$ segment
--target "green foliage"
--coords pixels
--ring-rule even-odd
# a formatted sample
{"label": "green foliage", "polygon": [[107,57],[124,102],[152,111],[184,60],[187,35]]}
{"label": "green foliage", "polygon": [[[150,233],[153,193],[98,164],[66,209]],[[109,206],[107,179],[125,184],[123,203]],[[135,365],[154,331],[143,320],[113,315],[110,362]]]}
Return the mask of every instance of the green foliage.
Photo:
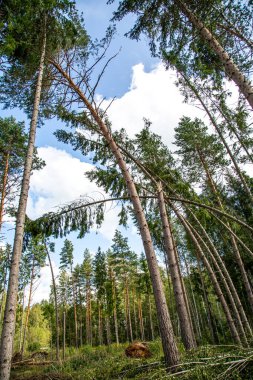
{"label": "green foliage", "polygon": [[41,103],[40,111],[46,104],[50,105],[53,94],[50,90],[53,83],[53,77],[52,69],[48,63],[48,59],[60,54],[62,50],[66,51],[80,45],[83,47],[87,46],[89,39],[83,26],[83,20],[78,15],[75,8],[75,3],[70,0],[45,0],[37,1],[5,0],[1,8],[3,21],[0,25],[1,32],[0,43],[0,57],[4,56],[8,63],[5,68],[3,74],[0,79],[1,85],[0,98],[5,107],[18,107],[23,109],[31,117],[35,92],[37,73],[40,60],[42,42],[46,35],[46,64],[42,86]]}
{"label": "green foliage", "polygon": [[192,182],[197,183],[202,181],[206,181],[207,173],[212,176],[222,171],[228,165],[228,161],[225,158],[225,151],[223,146],[220,142],[216,135],[208,133],[208,128],[201,120],[196,118],[192,120],[188,117],[183,117],[180,121],[178,126],[175,129],[175,145],[179,148],[177,152],[182,159],[182,170],[186,178]]}
{"label": "green foliage", "polygon": [[[43,309],[43,303],[41,304],[34,304],[31,308],[30,312],[29,323],[27,333],[26,345],[26,349],[30,352],[39,350],[41,348],[49,348],[50,344],[51,331],[50,327],[50,322],[45,317]],[[14,343],[15,351],[19,351],[20,328],[21,324],[19,322],[16,326],[15,339]],[[20,314],[20,318],[25,318],[25,314]]]}
{"label": "green foliage", "polygon": [[[205,1],[194,1],[186,2],[174,0],[164,1],[165,0],[134,1],[124,0],[119,2],[118,8],[114,15],[114,20],[120,20],[130,13],[136,15],[135,24],[127,34],[130,38],[138,40],[143,33],[148,37],[152,54],[160,57],[164,59],[166,65],[178,68],[183,66],[190,76],[201,77],[202,79],[208,77],[220,81],[220,77],[224,75],[223,66],[209,45],[202,39],[200,34],[192,24],[187,13],[184,11],[184,6],[209,28],[220,43],[227,52],[232,55],[233,60],[239,65],[241,69],[247,72],[252,65],[252,44],[248,43],[252,30],[252,26],[250,22],[252,11],[252,4],[235,0],[231,1],[211,0],[207,7]],[[245,48],[242,50],[237,48],[241,43]],[[109,0],[109,4],[115,0]]]}
{"label": "green foliage", "polygon": [[40,342],[36,341],[37,342],[28,343],[27,350],[30,352],[35,352],[40,350],[41,346]]}
{"label": "green foliage", "polygon": [[[7,118],[0,118],[0,178],[1,176],[0,190],[4,196],[4,204],[5,202],[4,213],[5,213],[12,208],[21,184],[23,169],[27,151],[28,139],[28,135],[25,131],[25,127],[24,122],[18,122],[12,117]],[[33,170],[38,170],[44,167],[45,163],[38,156],[36,148],[35,149],[33,159]],[[3,190],[3,179],[5,171],[8,166],[7,175],[7,183],[5,188]]]}
{"label": "green foliage", "polygon": [[[124,380],[131,379],[147,380],[152,379],[175,379],[179,378],[183,380],[210,380],[218,377],[222,379],[238,380],[251,379],[252,363],[252,350],[242,350],[238,347],[234,346],[203,346],[193,352],[187,353],[182,353],[182,364],[177,370],[178,374],[166,373],[161,357],[162,352],[160,340],[148,344],[152,353],[152,357],[146,360],[126,358],[124,352],[126,345],[113,345],[109,347],[105,346],[95,347],[85,346],[74,352],[67,351],[67,360],[62,366],[56,365],[50,366],[46,368],[26,369],[27,376],[36,375],[48,375],[52,379],[57,378],[79,380],[88,379],[105,380],[120,379]],[[13,379],[19,378],[23,370],[19,369],[13,372]]]}
{"label": "green foliage", "polygon": [[64,245],[61,251],[60,262],[60,268],[62,269],[71,268],[72,271],[73,261],[73,251],[74,249],[73,244],[70,240],[66,239],[65,238]]}

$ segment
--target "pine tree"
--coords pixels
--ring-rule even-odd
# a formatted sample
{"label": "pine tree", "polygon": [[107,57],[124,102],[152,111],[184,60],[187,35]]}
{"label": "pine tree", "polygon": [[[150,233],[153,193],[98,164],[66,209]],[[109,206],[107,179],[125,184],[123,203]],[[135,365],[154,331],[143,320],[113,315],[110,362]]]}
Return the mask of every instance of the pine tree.
{"label": "pine tree", "polygon": [[[141,1],[130,2],[126,0],[120,3],[114,15],[114,20],[120,20],[129,13],[135,13],[137,17],[134,27],[128,34],[131,38],[138,39],[141,33],[145,33],[150,40],[150,46],[153,54],[163,58],[166,64],[173,67],[180,65],[186,67],[189,76],[193,76],[218,80],[225,74],[227,78],[232,79],[251,106],[253,107],[252,85],[247,78],[248,67],[252,64],[252,59],[245,56],[243,49],[238,49],[236,35],[225,28],[219,29],[217,25],[224,25],[224,14],[231,24],[237,24],[239,16],[242,30],[249,30],[248,25],[252,11],[252,3],[239,5],[237,1],[225,2],[213,0],[209,3],[198,1],[187,2],[182,0],[160,1]],[[245,49],[251,55],[253,45],[246,45]],[[237,10],[237,18],[232,14]],[[109,4],[115,1],[110,0]]]}
{"label": "pine tree", "polygon": [[74,251],[73,245],[71,241],[67,239],[65,239],[63,248],[62,249],[60,253],[60,267],[61,269],[65,269],[70,271],[72,285],[72,289],[73,305],[74,311],[75,331],[75,342],[77,348],[78,346],[78,327],[77,316],[76,295],[76,285],[74,276],[73,265],[73,249]]}

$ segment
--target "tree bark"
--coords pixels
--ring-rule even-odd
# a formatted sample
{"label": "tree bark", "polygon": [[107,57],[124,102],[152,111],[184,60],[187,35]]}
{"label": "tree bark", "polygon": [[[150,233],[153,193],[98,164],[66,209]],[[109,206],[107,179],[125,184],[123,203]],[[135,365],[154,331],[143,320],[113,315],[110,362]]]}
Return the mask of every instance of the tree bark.
{"label": "tree bark", "polygon": [[[248,346],[247,336],[246,335],[243,322],[240,315],[237,305],[237,301],[235,301],[237,294],[235,290],[235,295],[234,297],[231,291],[232,288],[234,292],[234,286],[229,274],[228,273],[226,269],[225,271],[226,275],[224,276],[219,264],[222,260],[221,259],[217,261],[215,256],[209,248],[206,243],[202,238],[195,228],[188,222],[187,222],[192,231],[197,238],[208,252],[211,260],[214,265],[223,285],[228,297],[235,318],[237,322],[237,326],[239,330],[240,334],[240,337],[246,346]],[[225,266],[223,262],[222,263],[221,267]],[[229,281],[229,286],[228,284]]]}
{"label": "tree bark", "polygon": [[21,352],[22,342],[23,334],[24,316],[25,306],[24,308],[25,302],[25,288],[23,289],[22,302],[22,313],[20,322],[20,326],[19,343],[19,352]]}
{"label": "tree bark", "polygon": [[110,319],[108,315],[106,315],[106,331],[107,345],[109,346],[111,343],[111,330],[110,323]]}
{"label": "tree bark", "polygon": [[252,290],[246,271],[242,260],[241,255],[239,251],[238,246],[234,237],[235,236],[231,236],[232,242],[232,243],[234,250],[236,261],[240,270],[242,278],[243,283],[246,290],[248,300],[252,313],[253,311],[253,295]]}
{"label": "tree bark", "polygon": [[75,279],[74,279],[72,266],[71,264],[70,270],[71,274],[72,286],[73,304],[74,314],[75,334],[75,347],[78,348],[78,332],[77,315],[76,297],[76,288]]}
{"label": "tree bark", "polygon": [[66,353],[66,312],[64,308],[63,315],[63,361],[65,361]]}
{"label": "tree bark", "polygon": [[168,219],[165,204],[163,192],[161,183],[158,186],[158,202],[163,229],[163,235],[165,243],[165,250],[168,258],[171,280],[173,285],[174,295],[175,298],[177,311],[179,317],[181,336],[182,334],[182,340],[187,351],[196,347],[196,343],[194,335],[193,336],[191,317],[189,313],[186,302],[186,297],[183,286],[182,287],[181,272],[178,263],[177,253],[174,248],[174,243],[173,241],[170,223]]}
{"label": "tree bark", "polygon": [[100,301],[98,301],[98,333],[99,341],[99,345],[102,345],[103,343],[103,329],[102,316],[102,312],[101,308]]}
{"label": "tree bark", "polygon": [[117,314],[116,299],[116,294],[115,281],[114,277],[112,273],[112,269],[110,267],[110,270],[109,275],[112,282],[112,288],[113,306],[113,310],[114,324],[115,332],[116,344],[119,345],[119,341],[118,324]]}
{"label": "tree bark", "polygon": [[6,189],[8,176],[9,164],[9,152],[7,152],[5,158],[5,164],[3,176],[2,183],[1,201],[0,204],[0,233],[2,228],[4,209],[4,204],[6,193]]}
{"label": "tree bark", "polygon": [[126,315],[127,327],[129,334],[130,342],[133,342],[133,337],[132,324],[131,317],[130,304],[129,293],[128,280],[127,278],[125,283],[126,301]]}
{"label": "tree bark", "polygon": [[18,288],[19,266],[22,250],[23,239],[25,220],[26,209],[32,165],[34,147],[39,107],[42,87],[42,83],[46,46],[46,33],[44,33],[43,43],[41,53],[39,69],[34,102],[32,119],[30,129],[26,160],[25,164],[18,209],[17,216],[12,261],[10,270],[6,303],[3,327],[1,339],[0,358],[0,380],[8,380],[10,376],[11,363],[13,347],[13,342],[15,330],[16,311]]}
{"label": "tree bark", "polygon": [[91,293],[89,280],[86,285],[86,344],[91,345],[92,345],[92,329],[91,312]]}
{"label": "tree bark", "polygon": [[252,337],[252,331],[248,321],[244,310],[232,280],[230,276],[224,263],[215,247],[210,238],[196,216],[192,213],[194,219],[197,223],[207,240],[211,247],[212,251],[211,252],[209,248],[206,243],[202,240],[203,243],[210,255],[210,257],[215,267],[221,278],[223,284],[228,296],[232,308],[239,327],[241,331],[242,336],[244,336],[246,341],[244,327],[246,331],[247,329],[248,335]]}
{"label": "tree bark", "polygon": [[54,297],[55,311],[56,324],[55,329],[56,327],[56,357],[58,362],[60,362],[60,355],[59,336],[59,314],[57,298],[57,294],[55,278],[52,264],[51,259],[48,248],[46,242],[44,242],[44,244],[49,262],[50,269],[51,273],[53,288]]}
{"label": "tree bark", "polygon": [[4,268],[3,281],[3,290],[1,296],[0,313],[0,323],[2,326],[2,320],[4,308],[6,300],[6,287],[7,285],[8,269],[10,257],[9,256],[9,251],[7,251],[8,253],[5,264]]}
{"label": "tree bark", "polygon": [[250,82],[242,73],[229,55],[220,44],[217,40],[212,34],[209,29],[205,27],[203,23],[194,15],[186,5],[184,1],[180,0],[174,0],[184,14],[192,24],[194,28],[198,31],[203,39],[212,50],[216,53],[224,67],[226,73],[229,78],[233,80],[252,108],[253,108],[253,88]]}
{"label": "tree bark", "polygon": [[142,306],[141,299],[139,296],[138,303],[138,309],[139,323],[141,336],[141,340],[143,341],[145,340],[144,329],[143,319]]}
{"label": "tree bark", "polygon": [[[237,264],[241,273],[243,283],[248,297],[248,301],[253,312],[253,295],[252,291],[246,272],[238,247],[237,243],[234,236],[230,232],[231,241],[236,260]],[[197,147],[198,154],[201,162],[205,171],[209,184],[209,186],[212,192],[216,198],[218,204],[222,211],[224,211],[224,207],[221,200],[217,190],[216,185],[213,179],[208,167],[205,159]],[[230,228],[229,222],[227,222],[228,227]]]}
{"label": "tree bark", "polygon": [[148,298],[149,314],[149,321],[150,325],[151,337],[152,342],[154,339],[154,329],[153,325],[152,312],[152,306],[150,296],[148,293]]}
{"label": "tree bark", "polygon": [[154,249],[152,244],[152,240],[148,226],[137,190],[132,177],[128,169],[121,152],[114,140],[108,128],[101,118],[97,109],[95,109],[82,92],[74,83],[71,78],[61,67],[58,63],[51,61],[54,66],[65,79],[67,83],[76,93],[89,111],[92,117],[98,126],[117,162],[120,168],[128,190],[133,206],[143,243],[149,269],[152,283],[158,318],[166,366],[172,368],[179,363],[179,352],[176,343],[169,314],[164,291],[159,269]]}
{"label": "tree bark", "polygon": [[138,326],[137,322],[136,307],[136,301],[135,292],[133,288],[132,292],[133,306],[134,322],[135,340],[136,339],[138,339]]}
{"label": "tree bark", "polygon": [[[245,190],[248,195],[251,202],[253,205],[253,196],[241,170],[234,157],[217,123],[214,117],[209,110],[199,93],[195,86],[189,80],[184,73],[180,72],[180,73],[185,80],[191,90],[199,101],[208,116],[223,144],[235,168],[235,170],[243,185]],[[253,98],[253,91],[252,93],[252,100]]]}
{"label": "tree bark", "polygon": [[178,212],[176,208],[174,208],[174,210],[180,221],[189,235],[193,242],[201,259],[209,274],[218,298],[223,308],[231,334],[236,344],[242,345],[241,344],[241,340],[237,330],[230,312],[229,308],[222,291],[219,284],[216,276],[210,264],[206,258],[196,238],[192,232],[190,227],[188,223],[182,215]]}
{"label": "tree bark", "polygon": [[29,295],[27,308],[26,313],[25,323],[24,326],[24,330],[21,348],[21,360],[23,360],[24,351],[26,339],[27,330],[28,326],[30,312],[32,297],[33,284],[35,275],[34,273],[35,269],[35,259],[33,255],[32,269],[31,274],[31,278],[29,290]]}

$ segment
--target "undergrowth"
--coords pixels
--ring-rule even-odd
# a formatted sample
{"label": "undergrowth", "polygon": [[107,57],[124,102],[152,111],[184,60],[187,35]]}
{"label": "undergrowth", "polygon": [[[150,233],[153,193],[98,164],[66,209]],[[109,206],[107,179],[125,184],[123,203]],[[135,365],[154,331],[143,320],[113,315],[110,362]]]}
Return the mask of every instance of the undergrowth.
{"label": "undergrowth", "polygon": [[253,349],[244,349],[237,346],[203,346],[191,352],[185,352],[180,346],[181,356],[181,364],[176,368],[174,373],[166,371],[163,361],[162,350],[160,341],[150,342],[149,346],[152,353],[152,357],[148,359],[131,359],[126,357],[124,351],[127,344],[95,347],[85,346],[78,349],[71,348],[67,350],[65,363],[61,364],[52,364],[45,367],[36,366],[31,368],[23,367],[14,369],[12,373],[12,379],[27,380],[39,379],[46,380],[69,379],[78,380],[120,380],[139,379],[143,380],[150,379],[156,380],[161,379],[203,380],[253,380]]}

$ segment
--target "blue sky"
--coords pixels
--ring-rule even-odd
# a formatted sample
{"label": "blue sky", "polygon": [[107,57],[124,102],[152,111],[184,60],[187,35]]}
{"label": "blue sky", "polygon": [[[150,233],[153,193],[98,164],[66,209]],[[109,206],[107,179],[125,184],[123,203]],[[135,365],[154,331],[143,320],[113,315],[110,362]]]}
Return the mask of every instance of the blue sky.
{"label": "blue sky", "polygon": [[[110,103],[110,98],[117,97],[108,112],[114,129],[125,127],[131,137],[143,127],[143,117],[148,117],[153,123],[152,129],[162,136],[165,142],[172,148],[173,130],[182,115],[197,116],[200,112],[193,107],[183,104],[178,90],[174,84],[176,78],[174,73],[166,71],[158,60],[151,57],[146,39],[134,42],[124,36],[134,23],[134,18],[129,16],[117,25],[117,32],[109,50],[109,56],[114,54],[120,50],[119,54],[111,63],[101,81],[97,91],[97,97],[101,96],[106,98],[105,106]],[[55,129],[64,127],[55,120],[46,121],[45,125],[37,130],[36,144],[40,155],[47,163],[43,171],[32,174],[27,213],[31,218],[35,218],[50,210],[54,210],[57,205],[66,203],[85,195],[98,199],[101,198],[101,191],[84,177],[84,171],[92,169],[88,158],[82,157],[79,152],[74,152],[71,148],[58,142],[52,133]],[[81,240],[76,240],[76,234],[72,233],[67,238],[73,241],[75,249],[75,261],[80,262],[85,248],[89,248],[94,253],[100,245],[103,251],[109,247],[117,224],[117,216],[119,209],[114,205],[107,205],[106,221],[103,225],[101,231],[90,233]],[[87,31],[92,38],[102,39],[118,2],[109,6],[102,0],[77,0],[77,7],[83,14]],[[128,236],[130,245],[138,254],[142,251],[142,244],[135,228],[131,224],[127,230],[122,229],[124,235]],[[51,279],[47,267],[42,272],[41,283],[36,301],[47,295]],[[1,116],[8,116],[12,115],[19,120],[25,120],[28,128],[29,122],[20,110],[4,110]],[[53,257],[56,273],[59,262],[59,252],[63,244],[62,239],[58,239],[56,246],[56,252]],[[13,225],[5,223],[6,229],[13,229]],[[7,235],[11,242],[13,233],[9,231]]]}

